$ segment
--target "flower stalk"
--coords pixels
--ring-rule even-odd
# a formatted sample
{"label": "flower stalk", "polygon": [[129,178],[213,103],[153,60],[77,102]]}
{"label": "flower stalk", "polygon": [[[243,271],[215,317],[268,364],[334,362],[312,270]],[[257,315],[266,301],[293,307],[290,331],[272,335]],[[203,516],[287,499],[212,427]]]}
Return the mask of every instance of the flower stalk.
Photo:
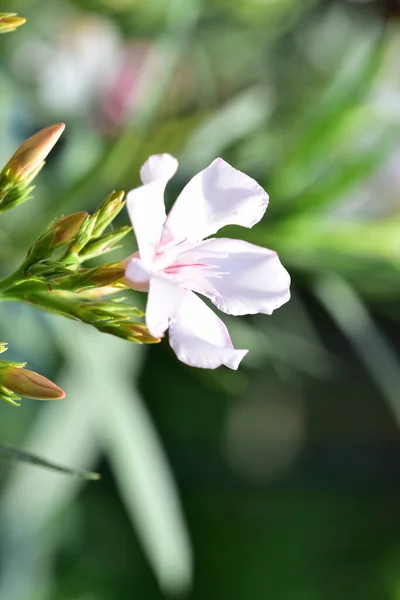
{"label": "flower stalk", "polygon": [[81,321],[99,330],[136,343],[156,343],[160,339],[150,335],[144,323],[139,320],[144,315],[138,309],[122,302],[120,298],[104,299],[104,295],[115,294],[127,288],[124,284],[125,267],[119,262],[109,263],[88,268],[81,265],[90,259],[98,258],[118,247],[118,243],[131,231],[131,226],[125,226],[110,232],[105,231],[125,204],[124,192],[112,192],[92,215],[85,212],[79,212],[59,219],[51,223],[30,248],[23,262],[16,271],[0,280],[0,301],[22,301],[43,310]]}

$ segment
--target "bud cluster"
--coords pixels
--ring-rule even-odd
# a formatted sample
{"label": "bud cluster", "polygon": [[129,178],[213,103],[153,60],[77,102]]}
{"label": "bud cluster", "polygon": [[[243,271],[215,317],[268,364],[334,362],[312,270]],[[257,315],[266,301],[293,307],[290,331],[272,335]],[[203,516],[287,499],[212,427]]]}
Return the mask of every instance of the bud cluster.
{"label": "bud cluster", "polygon": [[104,295],[115,294],[126,287],[123,282],[125,270],[122,263],[116,262],[84,269],[81,264],[90,259],[98,257],[117,248],[120,241],[132,229],[128,225],[110,232],[105,231],[125,205],[124,192],[113,192],[106,198],[92,215],[85,212],[80,212],[61,218],[50,224],[29,250],[23,263],[16,272],[0,281],[0,293],[4,299],[25,301],[42,309],[76,319],[93,326],[99,330],[138,343],[154,343],[160,340],[151,337],[143,323],[137,320],[142,314],[138,309],[122,302],[122,298],[115,298],[105,301]]}
{"label": "bud cluster", "polygon": [[133,229],[129,226],[125,226],[113,231],[106,232],[107,228],[121,211],[125,204],[124,192],[120,191],[118,192],[112,192],[100,205],[93,215],[88,215],[86,220],[82,223],[77,233],[72,240],[62,258],[63,262],[67,264],[82,263],[90,259],[95,258],[115,249],[119,248],[118,243]]}
{"label": "bud cluster", "polygon": [[[125,269],[123,263],[110,263],[88,268],[82,266],[86,261],[100,257],[119,247],[119,243],[132,229],[127,225],[110,231],[109,227],[125,205],[124,191],[112,192],[92,214],[82,211],[58,219],[52,222],[30,248],[21,266],[12,274],[0,280],[0,297],[5,300],[18,300],[26,302],[48,311],[81,321],[95,327],[100,331],[139,343],[153,343],[160,340],[151,337],[144,324],[138,320],[143,314],[117,297],[105,300],[105,296],[116,293],[126,288],[124,281]],[[25,201],[32,190],[31,182],[43,166],[44,161],[64,130],[64,124],[58,123],[41,130],[22,143],[0,174],[0,213]],[[34,384],[40,376],[24,369],[24,365],[14,365],[6,369],[0,366],[0,394],[10,401],[17,401],[18,393],[32,397]]]}
{"label": "bud cluster", "polygon": [[91,297],[90,293],[79,294],[62,290],[54,290],[50,292],[34,290],[25,297],[27,302],[39,308],[44,308],[49,311],[67,317],[72,318],[93,326],[101,332],[108,333],[132,342],[143,344],[157,343],[161,340],[151,337],[144,323],[136,319],[143,317],[143,313],[137,308],[124,303],[125,298],[117,297],[107,301]]}
{"label": "bud cluster", "polygon": [[120,247],[119,243],[131,230],[131,226],[125,226],[110,232],[104,232],[107,227],[122,209],[125,203],[124,198],[124,192],[112,192],[92,215],[85,212],[79,212],[60,219],[50,224],[42,235],[31,247],[21,268],[26,279],[32,281],[39,281],[52,285],[52,289],[57,290],[80,292],[88,289],[110,285],[121,281],[124,275],[124,267],[119,263],[111,263],[91,268],[81,268],[81,264],[87,260],[99,257]]}

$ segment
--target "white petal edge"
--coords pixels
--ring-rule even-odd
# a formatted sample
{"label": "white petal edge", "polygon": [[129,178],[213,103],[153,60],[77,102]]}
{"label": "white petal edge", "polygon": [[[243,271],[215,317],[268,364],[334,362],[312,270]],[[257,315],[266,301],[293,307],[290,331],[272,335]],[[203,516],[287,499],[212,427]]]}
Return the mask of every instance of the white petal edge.
{"label": "white petal edge", "polygon": [[212,369],[224,365],[235,371],[248,350],[234,349],[226,326],[221,320],[203,301],[190,291],[186,291],[183,299],[174,317],[170,320],[169,337],[170,344],[179,360],[188,365],[194,367]]}
{"label": "white petal edge", "polygon": [[151,155],[142,166],[140,170],[140,176],[143,184],[146,185],[158,180],[170,180],[175,174],[178,168],[178,160],[170,154],[164,153],[165,154]]}
{"label": "white petal edge", "polygon": [[214,238],[199,244],[193,249],[179,256],[181,260],[189,262],[211,264],[212,268],[199,271],[198,281],[193,276],[195,271],[191,270],[192,280],[186,284],[191,289],[206,296],[224,313],[237,316],[257,313],[270,314],[290,299],[290,275],[281,263],[276,252],[244,241],[226,238]]}
{"label": "white petal edge", "polygon": [[[149,287],[150,275],[148,270],[144,268],[142,261],[138,257],[134,255],[128,261],[125,271],[125,281],[128,286],[137,291],[143,292],[148,291]],[[136,255],[139,253],[135,253]]]}
{"label": "white petal edge", "polygon": [[222,159],[218,158],[212,162],[209,166],[192,178],[182,191],[171,210],[165,223],[161,241],[164,245],[172,240],[180,241],[186,239],[191,242],[197,242],[215,233],[225,225],[235,224],[250,228],[262,218],[268,205],[269,196],[255,180],[230,165]]}
{"label": "white petal edge", "polygon": [[181,288],[171,280],[164,276],[152,276],[150,279],[149,291],[146,309],[146,324],[149,331],[152,336],[158,338],[163,336],[169,325],[170,319],[175,316],[179,306],[182,302],[184,298],[185,290]]}
{"label": "white petal edge", "polygon": [[130,191],[127,195],[127,209],[137,241],[141,259],[146,267],[150,267],[160,241],[163,227],[166,217],[164,201],[164,194],[167,183],[173,177],[178,167],[177,159],[168,154],[152,155],[143,165],[140,172],[143,185]]}

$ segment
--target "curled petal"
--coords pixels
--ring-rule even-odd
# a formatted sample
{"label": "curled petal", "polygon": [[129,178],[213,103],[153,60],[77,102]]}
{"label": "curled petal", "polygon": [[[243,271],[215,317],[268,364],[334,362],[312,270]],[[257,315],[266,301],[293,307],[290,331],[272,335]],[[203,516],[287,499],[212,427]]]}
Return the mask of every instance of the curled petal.
{"label": "curled petal", "polygon": [[162,230],[166,217],[164,202],[164,192],[167,183],[177,171],[178,161],[169,154],[152,155],[141,168],[142,186],[130,191],[127,196],[127,209],[137,240],[141,259],[146,266],[150,266],[156,252],[157,247],[160,241]]}
{"label": "curled petal", "polygon": [[240,315],[260,313],[270,314],[290,299],[290,276],[281,263],[277,254],[273,251],[239,240],[223,238],[208,240],[198,245],[192,250],[180,256],[180,259],[205,264],[204,268],[196,272],[192,269],[191,273],[192,277],[191,281],[187,283],[190,288],[206,296],[223,312],[233,315]]}
{"label": "curled petal", "polygon": [[174,317],[184,297],[185,290],[175,283],[164,276],[152,276],[150,280],[150,284],[146,310],[146,324],[151,335],[156,338],[162,337],[169,326],[170,319]]}
{"label": "curled petal", "polygon": [[186,291],[175,315],[170,321],[169,336],[170,344],[179,359],[187,365],[195,367],[213,369],[223,365],[235,370],[238,368],[239,364],[248,351],[234,349],[226,326],[212,310],[199,298],[192,292]]}
{"label": "curled petal", "polygon": [[235,169],[220,158],[214,161],[205,169],[192,178],[183,190],[173,206],[165,223],[161,242],[165,244],[173,240],[186,239],[191,242],[197,242],[216,232],[225,225],[235,224],[250,228],[261,219],[268,205],[268,195],[254,179]]}

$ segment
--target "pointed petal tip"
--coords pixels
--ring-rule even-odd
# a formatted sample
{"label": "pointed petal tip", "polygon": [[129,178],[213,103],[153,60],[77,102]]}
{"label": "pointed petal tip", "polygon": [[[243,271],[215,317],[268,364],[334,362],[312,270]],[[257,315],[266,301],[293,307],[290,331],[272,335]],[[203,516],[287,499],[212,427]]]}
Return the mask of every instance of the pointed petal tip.
{"label": "pointed petal tip", "polygon": [[234,354],[230,360],[223,363],[223,365],[231,369],[232,370],[237,370],[240,364],[244,357],[248,354],[249,350],[245,349],[234,349]]}
{"label": "pointed petal tip", "polygon": [[209,352],[206,351],[199,355],[191,355],[190,352],[181,351],[177,351],[176,346],[172,347],[179,360],[190,367],[210,370],[214,370],[220,367],[224,366],[232,370],[238,370],[242,360],[248,354],[249,350],[233,349],[221,349],[220,353],[215,352],[215,348],[208,348]]}
{"label": "pointed petal tip", "polygon": [[244,349],[234,349],[227,328],[220,318],[197,296],[191,292],[186,292],[184,298],[177,311],[175,318],[171,319],[169,331],[169,343],[180,361],[189,366],[206,369],[215,369],[224,365],[235,371],[248,351]]}

